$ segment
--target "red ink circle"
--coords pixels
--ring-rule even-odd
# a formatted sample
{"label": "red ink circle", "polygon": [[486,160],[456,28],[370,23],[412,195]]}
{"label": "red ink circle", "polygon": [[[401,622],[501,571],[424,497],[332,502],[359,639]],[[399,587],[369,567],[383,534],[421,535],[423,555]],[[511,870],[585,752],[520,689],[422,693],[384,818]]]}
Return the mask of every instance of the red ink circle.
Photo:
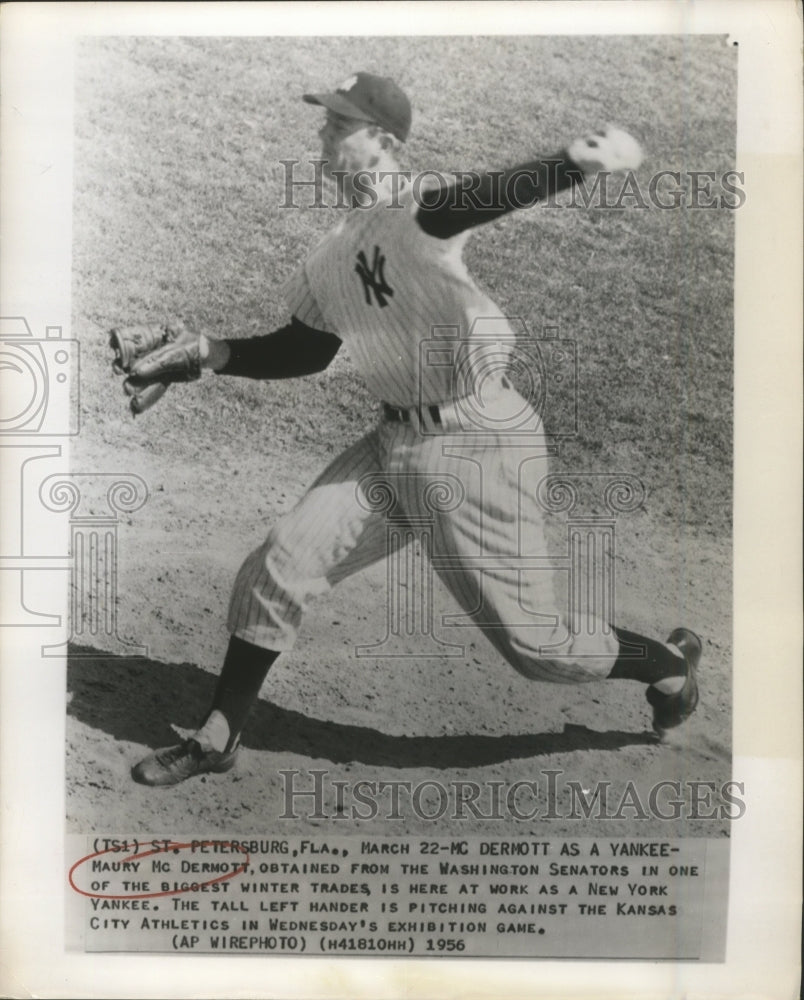
{"label": "red ink circle", "polygon": [[[231,848],[242,853],[245,857],[244,861],[236,867],[232,871],[203,882],[194,881],[187,887],[158,892],[141,893],[107,894],[88,891],[78,887],[73,878],[74,873],[85,863],[108,853],[122,854],[120,850],[114,847],[90,854],[74,863],[69,871],[68,880],[72,889],[82,895],[93,898],[104,899],[146,899],[176,895],[186,892],[196,892],[208,886],[225,881],[245,873],[250,862],[250,855],[242,846],[225,841],[207,840],[187,843],[169,842],[164,846],[128,856],[120,861],[130,862],[155,855],[178,854],[181,850],[216,845]],[[152,873],[158,875],[165,873]]]}

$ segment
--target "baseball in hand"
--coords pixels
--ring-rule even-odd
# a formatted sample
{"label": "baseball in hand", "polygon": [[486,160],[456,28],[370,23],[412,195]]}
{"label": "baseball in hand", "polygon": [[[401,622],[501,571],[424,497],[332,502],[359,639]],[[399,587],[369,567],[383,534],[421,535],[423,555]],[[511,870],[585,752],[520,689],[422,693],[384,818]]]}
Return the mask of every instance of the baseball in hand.
{"label": "baseball in hand", "polygon": [[593,173],[601,171],[611,172],[633,170],[639,167],[643,159],[643,153],[640,144],[628,132],[609,126],[602,131],[574,141],[569,147],[568,152],[570,157],[584,172]]}

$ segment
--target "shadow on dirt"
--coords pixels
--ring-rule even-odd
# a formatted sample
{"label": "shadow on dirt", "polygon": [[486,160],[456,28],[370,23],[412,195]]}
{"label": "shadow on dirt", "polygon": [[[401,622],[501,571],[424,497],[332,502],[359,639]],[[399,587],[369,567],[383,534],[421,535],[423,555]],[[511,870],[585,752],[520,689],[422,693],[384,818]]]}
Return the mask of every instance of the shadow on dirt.
{"label": "shadow on dirt", "polygon": [[[581,726],[565,725],[563,731],[502,736],[452,735],[410,737],[385,734],[370,728],[313,718],[260,700],[244,732],[242,742],[247,748],[280,753],[290,753],[337,763],[354,762],[387,767],[467,768],[488,765],[513,759],[536,757],[584,749],[615,750],[626,746],[656,743],[653,733],[599,732]],[[88,726],[102,730],[117,739],[156,747],[177,742],[169,723],[188,729],[197,725],[209,706],[217,678],[189,663],[170,664],[144,658],[130,659],[102,653],[89,647],[71,646],[67,661],[68,713]]]}

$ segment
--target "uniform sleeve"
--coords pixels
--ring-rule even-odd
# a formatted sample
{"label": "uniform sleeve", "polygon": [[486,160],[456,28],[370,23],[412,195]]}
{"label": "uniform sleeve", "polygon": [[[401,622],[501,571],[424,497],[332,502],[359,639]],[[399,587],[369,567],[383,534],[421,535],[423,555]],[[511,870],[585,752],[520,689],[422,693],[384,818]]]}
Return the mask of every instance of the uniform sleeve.
{"label": "uniform sleeve", "polygon": [[303,324],[307,327],[326,332],[335,333],[325,320],[311,289],[305,268],[303,263],[296,270],[286,284],[283,290],[284,296],[290,313]]}
{"label": "uniform sleeve", "polygon": [[269,380],[301,377],[323,371],[333,359],[341,344],[340,338],[330,332],[310,327],[294,316],[289,324],[268,334],[250,338],[225,340],[230,352],[228,363],[217,373],[254,379]]}
{"label": "uniform sleeve", "polygon": [[564,151],[549,159],[530,161],[505,170],[464,173],[451,182],[444,180],[422,192],[418,200],[416,218],[420,227],[426,234],[441,239],[448,239],[472,228],[494,220],[515,209],[530,207],[554,194],[579,182],[583,172]]}

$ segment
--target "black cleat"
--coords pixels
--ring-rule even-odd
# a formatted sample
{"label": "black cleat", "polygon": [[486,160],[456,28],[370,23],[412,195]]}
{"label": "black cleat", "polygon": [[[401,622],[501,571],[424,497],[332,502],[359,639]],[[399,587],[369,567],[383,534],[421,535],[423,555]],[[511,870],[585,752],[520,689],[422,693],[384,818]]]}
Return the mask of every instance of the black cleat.
{"label": "black cleat", "polygon": [[690,717],[698,704],[699,696],[696,674],[702,653],[702,642],[696,634],[686,628],[676,628],[668,638],[667,642],[676,646],[684,656],[687,669],[686,681],[680,691],[670,694],[664,694],[652,686],[648,687],[646,693],[647,700],[653,708],[653,728],[662,738],[666,732],[680,725]]}
{"label": "black cleat", "polygon": [[206,773],[224,773],[234,766],[237,755],[237,748],[228,752],[204,751],[197,740],[191,738],[178,745],[159,749],[142,760],[131,769],[131,776],[135,782],[151,786],[168,786],[177,784],[189,778]]}

